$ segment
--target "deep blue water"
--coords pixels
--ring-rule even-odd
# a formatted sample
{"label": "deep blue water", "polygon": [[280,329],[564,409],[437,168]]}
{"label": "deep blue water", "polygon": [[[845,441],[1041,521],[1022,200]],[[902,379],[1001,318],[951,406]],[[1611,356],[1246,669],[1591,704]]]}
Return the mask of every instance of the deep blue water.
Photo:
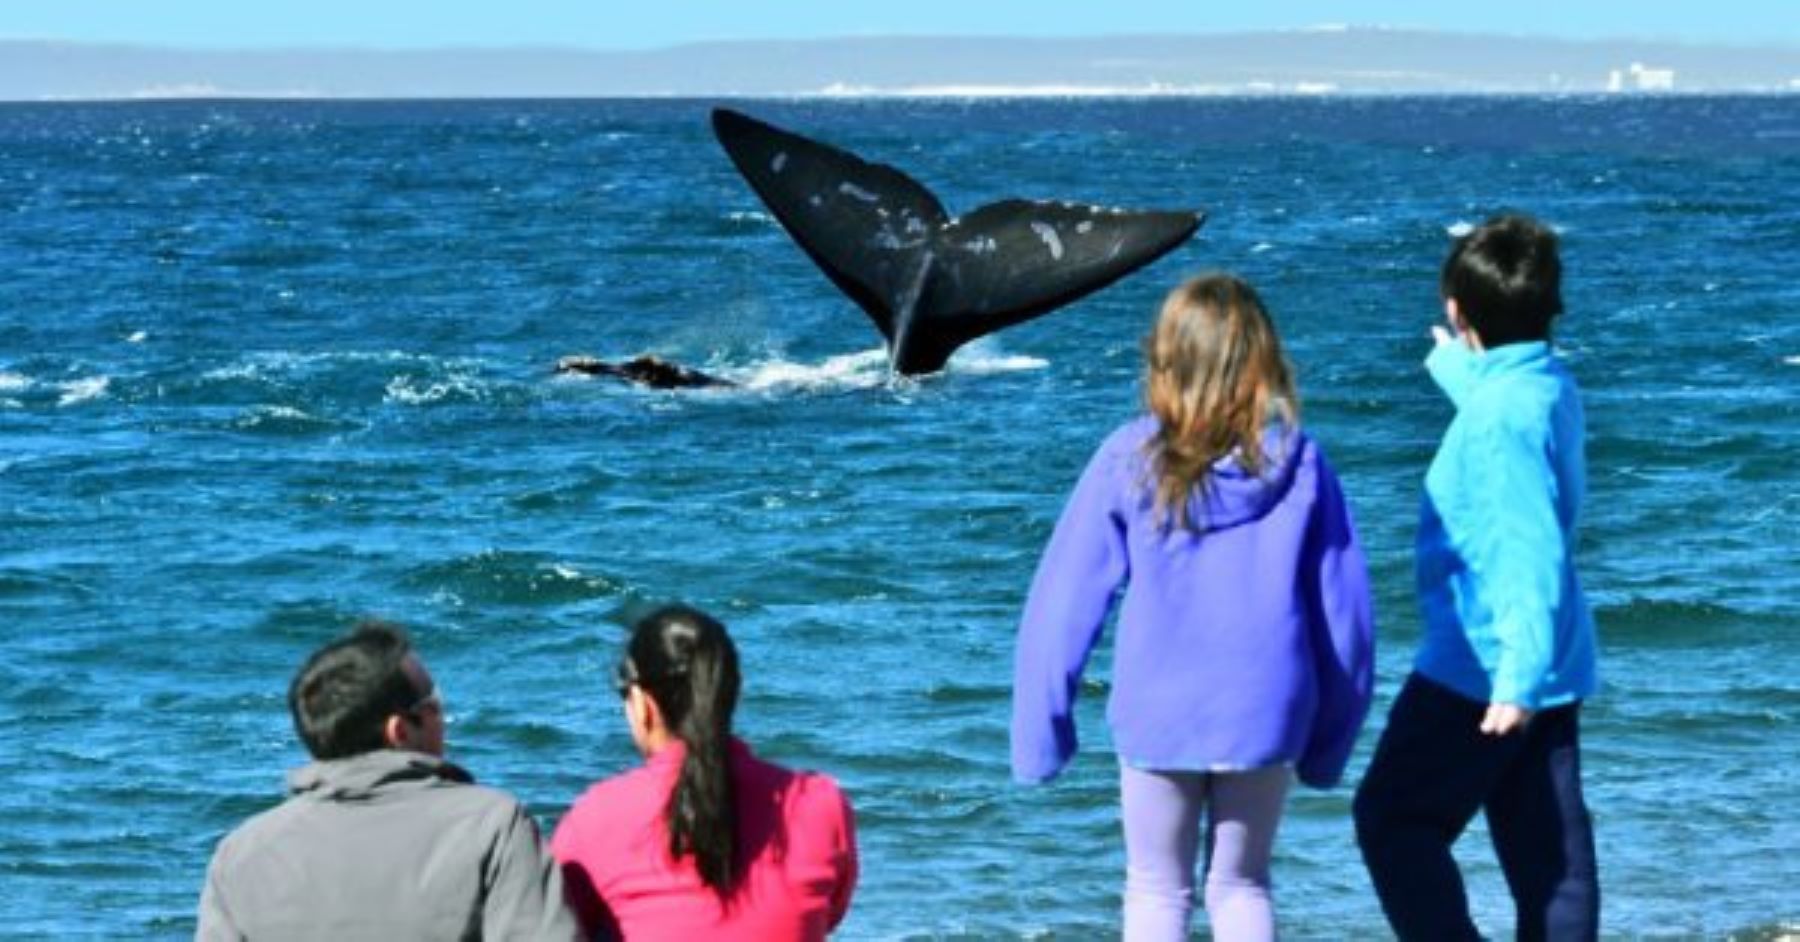
{"label": "deep blue water", "polygon": [[[1227,267],[1261,286],[1300,369],[1307,420],[1338,466],[1371,555],[1382,641],[1379,699],[1350,774],[1359,775],[1416,640],[1409,551],[1420,477],[1450,412],[1420,370],[1447,233],[1505,206],[1536,212],[1563,230],[1569,309],[1558,339],[1586,390],[1592,482],[1580,562],[1602,632],[1604,689],[1585,711],[1585,774],[1598,825],[1609,937],[1800,933],[1800,825],[1792,774],[1800,746],[1800,277],[1800,96],[1760,98],[1406,99],[743,103],[752,113],[909,169],[958,210],[1012,194],[1210,211],[1200,237],[1157,265],[1083,302],[964,350],[941,376],[890,382],[872,328],[773,224],[709,137],[705,102],[175,103],[0,105],[0,822],[0,935],[185,936],[211,846],[229,827],[277,800],[283,770],[302,761],[281,697],[302,655],[364,614],[408,623],[451,702],[453,757],[527,800],[549,827],[586,783],[635,761],[607,679],[626,619],[649,601],[682,597],[720,613],[737,634],[749,677],[739,727],[768,757],[836,774],[858,807],[864,875],[844,938],[1095,937],[1113,929],[1122,868],[1100,658],[1085,689],[1082,756],[1052,788],[1012,787],[1005,769],[1012,627],[1040,546],[1091,447],[1136,408],[1139,339],[1161,294],[1187,272]],[[1385,929],[1351,841],[1347,790],[1295,794],[1277,849],[1278,910],[1290,938],[1379,937]],[[743,392],[658,394],[550,374],[558,355],[670,355],[746,382]],[[1461,846],[1482,926],[1511,935],[1505,891],[1478,823]]]}

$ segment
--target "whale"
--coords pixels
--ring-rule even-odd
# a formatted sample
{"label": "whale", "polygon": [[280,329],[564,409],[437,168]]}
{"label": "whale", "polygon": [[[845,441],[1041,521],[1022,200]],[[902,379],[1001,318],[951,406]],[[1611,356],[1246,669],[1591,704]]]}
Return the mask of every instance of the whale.
{"label": "whale", "polygon": [[1006,198],[954,217],[928,188],[898,169],[788,131],[728,108],[715,108],[710,115],[714,134],[733,165],[781,226],[836,287],[866,313],[886,342],[891,372],[908,376],[940,371],[957,348],[987,334],[1036,318],[1102,289],[1175,249],[1198,231],[1206,216],[1200,210],[1130,210],[1073,202]]}
{"label": "whale", "polygon": [[643,355],[626,361],[608,361],[585,355],[569,355],[559,359],[555,368],[556,372],[606,377],[654,389],[719,388],[736,387],[735,383],[690,367],[668,361],[652,355]]}

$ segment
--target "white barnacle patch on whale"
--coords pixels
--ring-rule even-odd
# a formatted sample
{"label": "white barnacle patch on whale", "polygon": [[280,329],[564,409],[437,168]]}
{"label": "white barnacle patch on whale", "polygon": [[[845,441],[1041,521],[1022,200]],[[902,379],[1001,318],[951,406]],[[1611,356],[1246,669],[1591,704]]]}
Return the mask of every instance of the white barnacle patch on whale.
{"label": "white barnacle patch on whale", "polygon": [[858,200],[869,203],[876,203],[880,201],[879,195],[862,188],[850,182],[844,182],[839,185],[839,192]]}
{"label": "white barnacle patch on whale", "polygon": [[771,169],[773,173],[780,174],[785,167],[788,159],[788,155],[784,150],[775,154],[771,162]]}
{"label": "white barnacle patch on whale", "polygon": [[976,254],[984,254],[998,251],[998,242],[991,236],[984,236],[963,243],[962,247],[969,252]]}
{"label": "white barnacle patch on whale", "polygon": [[1030,225],[1031,228],[1047,246],[1054,260],[1060,260],[1063,255],[1063,248],[1062,243],[1054,227],[1046,223],[1033,221]]}
{"label": "white barnacle patch on whale", "polygon": [[1090,220],[1084,220],[1076,226],[1076,233],[1085,235],[1092,231],[1094,223]]}

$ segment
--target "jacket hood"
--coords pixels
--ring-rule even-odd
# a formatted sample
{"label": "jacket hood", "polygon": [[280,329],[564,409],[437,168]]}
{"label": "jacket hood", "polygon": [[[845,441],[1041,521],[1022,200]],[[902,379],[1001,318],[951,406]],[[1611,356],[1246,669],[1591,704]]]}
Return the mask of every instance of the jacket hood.
{"label": "jacket hood", "polygon": [[290,795],[308,795],[324,800],[357,800],[372,797],[385,786],[412,781],[447,780],[463,784],[473,784],[473,777],[463,769],[439,757],[411,751],[384,749],[341,759],[318,761],[294,770],[287,775]]}
{"label": "jacket hood", "polygon": [[[1264,431],[1262,443],[1264,461],[1260,473],[1253,474],[1243,466],[1235,453],[1215,462],[1205,486],[1190,501],[1192,517],[1201,533],[1228,529],[1256,521],[1264,516],[1284,499],[1292,487],[1309,446],[1306,437],[1296,428],[1273,422]],[[1154,472],[1147,448],[1158,428],[1158,421],[1153,417],[1146,417],[1131,427],[1147,500],[1154,501]]]}

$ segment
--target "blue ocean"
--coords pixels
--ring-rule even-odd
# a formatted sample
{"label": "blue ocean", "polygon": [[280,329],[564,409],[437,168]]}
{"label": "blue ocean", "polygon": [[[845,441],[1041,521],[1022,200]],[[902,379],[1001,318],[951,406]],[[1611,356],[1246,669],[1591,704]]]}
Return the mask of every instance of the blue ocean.
{"label": "blue ocean", "polygon": [[[0,936],[174,938],[191,935],[206,860],[225,831],[280,799],[283,771],[305,761],[285,711],[285,683],[308,650],[368,615],[409,625],[447,698],[452,758],[527,801],[547,829],[587,784],[636,762],[609,678],[629,619],[660,600],[685,599],[721,615],[739,640],[748,679],[738,729],[767,758],[836,775],[856,806],[863,873],[843,939],[1098,938],[1116,932],[1122,864],[1104,646],[1083,687],[1080,756],[1050,787],[1013,786],[1006,767],[1013,628],[1038,555],[1070,487],[1102,435],[1139,409],[1140,342],[1161,295],[1186,274],[1227,268],[1259,285],[1298,367],[1305,419],[1339,471],[1371,558],[1380,645],[1378,698],[1349,773],[1358,779],[1418,639],[1410,556],[1422,474],[1451,411],[1420,368],[1440,312],[1435,277],[1452,235],[1505,207],[1536,213],[1563,233],[1568,308],[1557,341],[1586,392],[1591,478],[1579,563],[1601,629],[1603,688],[1584,711],[1585,779],[1596,818],[1608,938],[1793,938],[1800,933],[1800,634],[1800,97],[753,100],[734,107],[909,171],[958,212],[1010,195],[1208,212],[1199,237],[1105,292],[962,349],[941,375],[890,378],[877,333],[774,223],[711,138],[707,101],[179,102],[0,104]],[[1382,938],[1387,930],[1354,846],[1348,788],[1293,794],[1276,851],[1277,913],[1290,939]],[[652,391],[553,372],[558,357],[577,353],[616,358],[652,352],[737,381],[733,390]],[[1482,929],[1510,938],[1511,906],[1479,820],[1458,846]]]}

